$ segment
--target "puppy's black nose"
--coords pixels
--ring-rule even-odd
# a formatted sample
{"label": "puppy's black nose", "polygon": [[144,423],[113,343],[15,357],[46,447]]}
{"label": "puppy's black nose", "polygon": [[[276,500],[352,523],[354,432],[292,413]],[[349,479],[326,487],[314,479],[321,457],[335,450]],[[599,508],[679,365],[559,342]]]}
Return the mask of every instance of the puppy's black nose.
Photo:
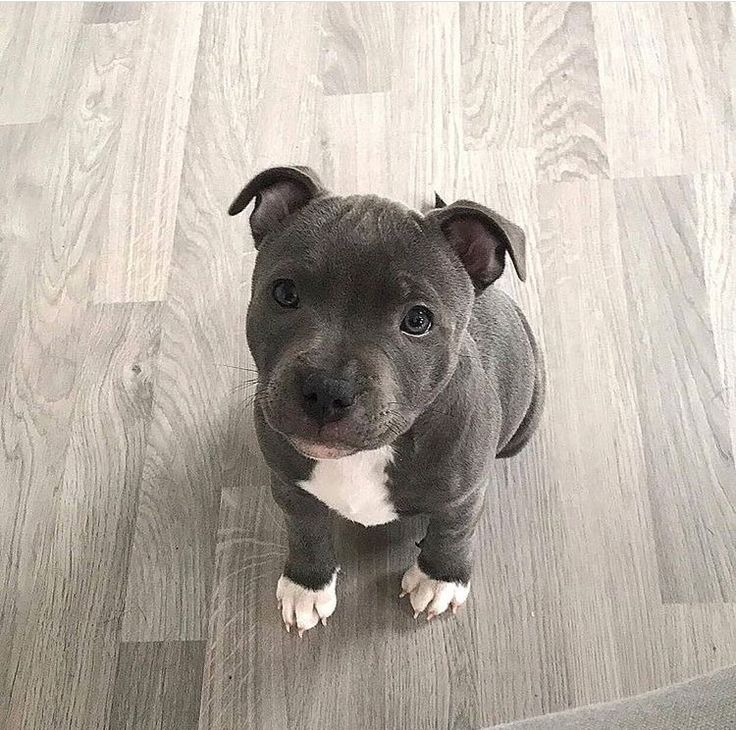
{"label": "puppy's black nose", "polygon": [[307,374],[302,383],[302,404],[305,411],[320,424],[336,421],[344,417],[354,402],[354,384],[346,379],[333,377],[318,371]]}

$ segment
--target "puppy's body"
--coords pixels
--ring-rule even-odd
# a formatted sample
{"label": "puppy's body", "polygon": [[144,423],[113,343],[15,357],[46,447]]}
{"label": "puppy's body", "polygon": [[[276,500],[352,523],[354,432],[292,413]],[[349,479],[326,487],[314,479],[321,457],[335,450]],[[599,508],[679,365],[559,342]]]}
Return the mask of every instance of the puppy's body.
{"label": "puppy's body", "polygon": [[[487,285],[500,275],[508,252],[523,277],[523,234],[511,223],[474,203],[458,204],[426,216],[373,196],[328,197],[310,171],[280,168],[255,178],[232,207],[236,213],[255,195],[260,196],[250,221],[259,250],[248,322],[248,340],[259,371],[260,390],[254,411],[260,446],[273,474],[272,493],[285,513],[289,535],[289,557],[278,589],[285,622],[306,630],[334,609],[337,562],[329,532],[329,511],[365,525],[380,524],[405,515],[423,514],[430,518],[417,564],[407,572],[402,583],[416,610],[436,614],[466,599],[472,562],[474,528],[482,507],[491,460],[516,453],[530,437],[540,416],[545,388],[541,357],[528,324],[509,296]],[[419,332],[430,316],[430,328]]]}

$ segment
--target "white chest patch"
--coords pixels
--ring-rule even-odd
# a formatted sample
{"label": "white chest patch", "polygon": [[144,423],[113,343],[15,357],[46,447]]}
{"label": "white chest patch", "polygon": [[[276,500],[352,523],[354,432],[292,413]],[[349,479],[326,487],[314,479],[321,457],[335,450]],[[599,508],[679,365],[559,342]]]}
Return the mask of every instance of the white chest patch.
{"label": "white chest patch", "polygon": [[309,479],[300,481],[299,486],[312,494],[325,504],[345,517],[366,526],[382,524],[395,520],[398,516],[390,500],[387,485],[386,468],[393,458],[393,452],[391,446],[385,446],[375,450],[359,452],[343,458],[317,461]]}

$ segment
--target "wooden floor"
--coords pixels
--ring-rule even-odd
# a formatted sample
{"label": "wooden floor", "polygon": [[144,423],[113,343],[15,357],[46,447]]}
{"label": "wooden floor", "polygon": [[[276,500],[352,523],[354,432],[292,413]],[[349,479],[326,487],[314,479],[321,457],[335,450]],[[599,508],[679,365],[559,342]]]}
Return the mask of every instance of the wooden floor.
{"label": "wooden floor", "polygon": [[[734,10],[726,4],[134,4],[63,4],[0,4],[0,725],[4,730],[122,728],[136,729],[472,728],[639,692],[736,661],[736,259]],[[336,192],[377,192],[423,207],[433,195],[479,199],[527,228],[531,280],[502,282],[526,311],[546,351],[550,380],[546,415],[536,439],[519,457],[498,464],[481,526],[482,546],[468,606],[458,618],[416,623],[398,596],[401,571],[413,560],[420,524],[371,529],[341,524],[338,543],[343,565],[336,617],[300,640],[282,628],[273,593],[286,548],[282,518],[270,496],[249,413],[244,317],[254,256],[245,218],[228,218],[226,208],[245,180],[266,165],[287,162],[311,164]]]}

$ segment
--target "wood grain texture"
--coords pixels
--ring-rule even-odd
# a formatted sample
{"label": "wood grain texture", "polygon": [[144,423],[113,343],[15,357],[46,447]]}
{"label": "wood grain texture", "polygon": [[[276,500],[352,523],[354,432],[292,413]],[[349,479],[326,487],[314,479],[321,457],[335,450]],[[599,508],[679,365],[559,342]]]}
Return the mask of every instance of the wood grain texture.
{"label": "wood grain texture", "polygon": [[667,604],[662,611],[662,640],[657,652],[661,654],[666,671],[659,686],[713,671],[718,668],[733,665],[732,647],[735,639],[736,607],[732,604]]}
{"label": "wood grain texture", "polygon": [[681,174],[731,170],[736,148],[736,126],[732,98],[733,89],[732,10],[730,3],[637,3],[593,4],[593,8],[610,169],[615,177]]}
{"label": "wood grain texture", "polygon": [[142,3],[136,2],[85,2],[82,18],[82,22],[89,24],[116,23],[135,21],[141,19]]}
{"label": "wood grain texture", "polygon": [[81,728],[105,728],[110,710],[118,648],[118,639],[127,565],[151,403],[151,385],[159,334],[159,304],[92,307],[89,313],[81,346],[85,355],[73,393],[74,408],[61,481],[55,487],[50,504],[50,514],[35,568],[28,620],[17,642],[19,647],[8,699],[7,727],[36,728],[60,727]]}
{"label": "wood grain texture", "polygon": [[[123,118],[111,192],[109,228],[106,236],[95,297],[97,302],[157,301],[165,297],[172,248],[187,125],[198,46],[202,7],[199,3],[176,4],[161,3],[146,5],[141,21],[139,45],[132,63],[133,69]],[[141,106],[140,99],[148,102]]]}
{"label": "wood grain texture", "polygon": [[[29,649],[34,592],[42,585],[50,566],[49,543],[54,530],[54,496],[61,482],[71,425],[75,386],[86,352],[79,344],[88,326],[87,308],[91,299],[101,226],[109,193],[108,159],[116,144],[118,125],[116,94],[123,70],[97,74],[92,59],[95,50],[106,49],[113,54],[130,43],[131,34],[92,30],[82,33],[72,61],[73,81],[66,91],[63,115],[38,125],[2,129],[15,154],[2,183],[5,206],[2,231],[3,253],[9,264],[3,290],[7,311],[9,366],[3,369],[5,383],[0,421],[3,443],[0,471],[3,503],[0,551],[2,570],[2,620],[0,624],[4,695],[10,703],[14,678]],[[0,720],[10,709],[3,703]],[[92,89],[95,103],[87,104]]]}
{"label": "wood grain texture", "polygon": [[525,78],[529,91],[530,116],[540,178],[544,181],[564,181],[577,178],[608,177],[608,167],[604,120],[600,90],[591,7],[589,3],[526,3],[524,20],[526,41],[525,48],[527,73]]}
{"label": "wood grain texture", "polygon": [[32,280],[32,267],[40,242],[40,232],[48,216],[40,211],[47,210],[48,198],[45,191],[48,174],[48,156],[55,154],[55,146],[48,133],[57,131],[54,125],[11,125],[0,128],[0,155],[7,161],[0,182],[0,377],[3,383],[10,370],[16,333],[21,316],[21,305]]}
{"label": "wood grain texture", "polygon": [[[727,4],[445,3],[296,3],[0,5],[0,566],[0,728],[68,728],[471,728],[641,692],[736,661],[734,577],[736,378],[733,11]],[[417,622],[397,596],[400,576],[416,555],[422,519],[369,529],[334,520],[341,567],[336,615],[300,640],[282,629],[273,594],[287,548],[282,516],[270,495],[268,472],[258,450],[249,408],[255,375],[243,332],[255,254],[245,215],[229,219],[226,206],[257,169],[283,163],[309,164],[336,193],[375,192],[426,209],[433,197],[477,199],[525,227],[529,278],[521,284],[509,268],[497,285],[519,301],[546,352],[549,387],[546,412],[534,441],[516,458],[497,462],[480,526],[478,560],[469,602],[457,619]]]}
{"label": "wood grain texture", "polygon": [[[320,134],[323,152],[320,173],[323,180],[337,192],[389,194],[396,183],[386,174],[392,167],[392,162],[403,140],[397,139],[387,146],[385,140],[394,137],[395,133],[391,129],[391,93],[378,92],[367,94],[355,94],[325,97],[323,104],[320,126]],[[382,163],[376,166],[377,157]]]}
{"label": "wood grain texture", "polygon": [[462,186],[465,175],[462,166],[463,139],[460,8],[456,3],[439,2],[430,4],[408,3],[397,7],[397,26],[402,29],[394,84],[391,92],[390,141],[392,149],[389,177],[392,183],[392,196],[416,208],[422,208],[432,204],[437,189],[450,200]]}
{"label": "wood grain texture", "polygon": [[530,110],[525,81],[524,16],[524,3],[461,3],[460,10],[462,78],[463,82],[464,138],[466,147],[477,149],[488,147],[511,145],[526,148],[530,143]]}
{"label": "wood grain texture", "polygon": [[334,95],[379,92],[390,90],[396,37],[393,23],[395,15],[389,3],[329,3],[325,8],[320,32],[323,37],[321,48],[319,72],[325,95]]}
{"label": "wood grain texture", "polygon": [[[612,183],[575,182],[540,186],[541,263],[540,304],[544,329],[549,379],[548,404],[542,435],[546,440],[551,480],[559,489],[554,537],[562,542],[560,591],[567,644],[569,705],[575,706],[635,692],[642,686],[657,686],[662,670],[650,648],[656,634],[660,598],[641,430],[638,419],[639,405],[632,359],[634,344],[628,331],[629,315]],[[555,426],[562,421],[569,426],[562,431]],[[617,595],[628,595],[626,602],[618,602]],[[594,667],[590,672],[579,671],[582,666]]]}
{"label": "wood grain texture", "polygon": [[[615,185],[621,245],[627,265],[624,269],[631,316],[629,325],[638,345],[633,363],[639,397],[639,410],[652,507],[662,595],[664,602],[733,601],[736,564],[736,477],[728,425],[728,413],[709,319],[709,304],[695,228],[695,200],[691,182],[681,178],[617,181]],[[678,398],[670,397],[674,388]]]}
{"label": "wood grain texture", "polygon": [[19,3],[9,2],[0,4],[0,125],[37,123],[58,112],[62,102],[69,67],[74,50],[83,10],[83,3]]}
{"label": "wood grain texture", "polygon": [[[241,117],[238,126],[246,124],[250,132],[247,138],[238,138],[241,165],[237,176],[230,183],[242,187],[250,176],[250,170],[271,166],[286,160],[298,160],[317,167],[321,159],[321,141],[314,129],[320,114],[318,102],[321,98],[321,85],[318,74],[321,43],[320,32],[325,4],[275,3],[252,9],[251,17],[258,24],[254,29],[248,26],[248,16],[230,16],[234,24],[225,34],[231,39],[231,47],[241,48],[242,58],[251,60],[251,69],[247,72],[249,84],[259,84],[253,90],[257,100],[257,114],[244,114],[242,107],[231,111]],[[214,54],[220,55],[217,49],[220,42],[215,35],[209,39]],[[228,205],[233,195],[231,186],[227,191]],[[230,56],[228,63],[233,64],[236,59]],[[233,37],[233,28],[238,31],[238,37]],[[216,19],[220,14],[213,10],[213,15]],[[305,33],[304,28],[314,30]]]}
{"label": "wood grain texture", "polygon": [[110,730],[188,730],[196,727],[198,717],[205,642],[152,642],[132,643],[124,642],[120,646],[115,684],[115,691],[109,724]]}
{"label": "wood grain texture", "polygon": [[736,238],[736,203],[733,175],[701,175],[693,180],[696,209],[697,235],[704,266],[703,270],[709,305],[714,341],[725,397],[729,407],[732,454],[736,447],[736,304],[736,247],[732,244]]}
{"label": "wood grain texture", "polygon": [[[55,277],[57,255],[43,246],[50,223],[47,160],[57,152],[57,125],[0,128],[1,148],[13,159],[0,183],[3,201],[13,200],[13,206],[3,205],[0,239],[2,261],[0,379],[3,394],[0,403],[0,499],[4,508],[0,512],[0,653],[0,727],[5,727],[15,667],[23,650],[23,634],[28,617],[34,581],[34,566],[49,524],[49,506],[63,466],[72,406],[72,387],[78,361],[54,357],[56,351],[68,352],[66,337],[48,338],[45,323],[57,315],[54,303],[56,289],[66,276],[75,276],[62,265],[62,277]],[[49,361],[56,364],[44,378],[42,363]],[[38,276],[45,269],[48,278]]]}

